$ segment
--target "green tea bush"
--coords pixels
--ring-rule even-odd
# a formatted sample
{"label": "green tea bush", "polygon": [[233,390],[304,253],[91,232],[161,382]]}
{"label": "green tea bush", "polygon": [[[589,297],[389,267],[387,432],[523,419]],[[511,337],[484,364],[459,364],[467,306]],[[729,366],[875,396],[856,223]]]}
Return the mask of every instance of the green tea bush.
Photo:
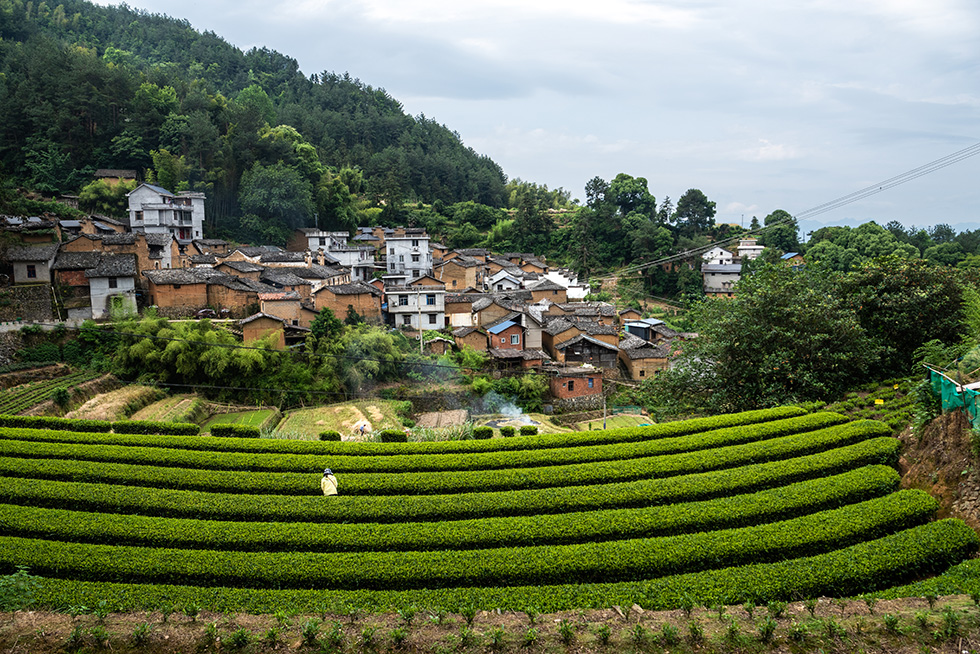
{"label": "green tea bush", "polygon": [[250,438],[259,438],[261,434],[260,429],[253,425],[249,425],[234,423],[216,423],[210,426],[210,436],[219,437]]}
{"label": "green tea bush", "polygon": [[493,434],[493,428],[488,426],[479,426],[473,428],[472,433],[474,439],[490,439]]}
{"label": "green tea bush", "polygon": [[147,421],[129,421],[124,420],[112,422],[112,428],[114,432],[121,434],[164,435],[198,435],[200,432],[200,426],[192,423],[182,423]]}
{"label": "green tea bush", "polygon": [[520,435],[524,436],[537,435],[538,433],[538,427],[533,425],[524,425],[520,427]]}
{"label": "green tea bush", "polygon": [[342,439],[340,432],[333,430],[326,430],[319,432],[318,437],[318,441],[341,441]]}
{"label": "green tea bush", "polygon": [[501,436],[506,437],[513,437],[516,433],[516,429],[512,426],[506,425],[500,427],[500,432]]}
{"label": "green tea bush", "polygon": [[380,439],[382,443],[407,443],[407,435],[404,431],[392,429],[388,429],[380,431]]}

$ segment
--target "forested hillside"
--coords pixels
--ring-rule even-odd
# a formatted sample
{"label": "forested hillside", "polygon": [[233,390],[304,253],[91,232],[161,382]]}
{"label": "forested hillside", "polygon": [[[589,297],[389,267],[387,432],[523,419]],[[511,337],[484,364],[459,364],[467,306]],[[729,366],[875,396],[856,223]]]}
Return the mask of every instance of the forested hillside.
{"label": "forested hillside", "polygon": [[[293,58],[263,48],[242,52],[212,32],[198,33],[185,21],[123,7],[102,7],[80,0],[69,0],[56,4],[0,0],[0,173],[12,183],[47,193],[80,193],[98,168],[132,169],[169,188],[203,190],[209,195],[208,217],[212,233],[257,240],[278,240],[285,230],[312,222],[317,213],[322,227],[349,228],[357,221],[355,202],[359,193],[379,207],[397,207],[405,200],[449,203],[472,201],[498,208],[506,202],[505,175],[497,164],[463,145],[458,134],[424,116],[408,116],[395,98],[348,75],[328,72],[304,75]],[[103,188],[84,191],[83,202],[112,205]]]}

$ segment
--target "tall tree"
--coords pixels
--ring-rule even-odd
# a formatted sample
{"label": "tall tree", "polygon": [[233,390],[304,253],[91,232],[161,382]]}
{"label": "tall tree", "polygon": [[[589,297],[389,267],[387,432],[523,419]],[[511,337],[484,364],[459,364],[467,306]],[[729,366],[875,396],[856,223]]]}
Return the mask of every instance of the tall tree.
{"label": "tall tree", "polygon": [[708,230],[713,226],[716,209],[716,203],[709,200],[700,189],[688,189],[678,201],[674,215],[679,231],[686,235],[698,235]]}

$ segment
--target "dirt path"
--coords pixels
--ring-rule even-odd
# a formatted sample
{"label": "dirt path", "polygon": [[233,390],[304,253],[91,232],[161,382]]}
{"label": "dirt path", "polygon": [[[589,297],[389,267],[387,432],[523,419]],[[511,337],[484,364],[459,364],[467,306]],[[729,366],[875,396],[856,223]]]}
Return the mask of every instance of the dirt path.
{"label": "dirt path", "polygon": [[421,414],[418,419],[416,424],[421,427],[430,428],[442,428],[460,425],[464,424],[468,418],[468,411],[464,409],[439,412],[433,412]]}

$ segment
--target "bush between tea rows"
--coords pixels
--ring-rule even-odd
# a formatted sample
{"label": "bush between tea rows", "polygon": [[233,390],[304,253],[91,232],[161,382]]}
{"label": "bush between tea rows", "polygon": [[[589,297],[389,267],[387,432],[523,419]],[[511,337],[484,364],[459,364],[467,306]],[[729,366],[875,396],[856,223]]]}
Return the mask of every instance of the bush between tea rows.
{"label": "bush between tea rows", "polygon": [[[0,429],[0,438],[30,439],[57,442],[88,442],[106,445],[146,446],[230,452],[361,456],[420,454],[450,454],[572,447],[667,438],[734,426],[761,423],[803,415],[807,412],[797,407],[789,406],[666,423],[644,427],[634,427],[576,433],[551,434],[525,438],[459,441],[444,441],[401,443],[327,442],[280,439],[217,439],[164,436],[147,439],[123,435],[82,436],[78,434],[64,434],[59,430],[68,430],[72,421],[61,418],[51,420],[63,421],[63,427],[45,426],[45,430],[32,433],[8,434]],[[30,427],[19,423],[7,425],[3,423],[4,416],[0,416],[0,427]],[[11,416],[16,419],[27,417]]]}
{"label": "bush between tea rows", "polygon": [[352,605],[364,610],[391,611],[408,606],[439,607],[456,613],[464,608],[547,611],[639,605],[652,610],[678,609],[684,599],[702,605],[739,604],[750,598],[757,602],[796,600],[824,596],[847,596],[880,589],[943,570],[975,553],[978,545],[978,535],[960,520],[940,520],[875,540],[815,556],[772,563],[732,567],[630,582],[507,587],[474,587],[399,591],[339,590],[320,588],[305,590],[259,589],[91,582],[54,578],[42,579],[36,593],[39,605],[65,609],[72,606],[95,606],[100,600],[117,610],[156,610],[166,607],[193,605],[219,612],[273,613],[279,610],[312,613],[334,610],[340,614]]}
{"label": "bush between tea rows", "polygon": [[870,466],[838,475],[801,482],[769,490],[705,501],[631,509],[600,510],[565,514],[491,518],[430,523],[360,524],[335,524],[328,528],[316,523],[237,522],[178,519],[0,505],[0,520],[5,534],[73,542],[200,549],[255,551],[374,551],[466,549],[587,542],[631,538],[643,538],[731,528],[781,520],[882,496],[896,490],[900,477],[894,469],[884,466]]}
{"label": "bush between tea rows", "polygon": [[491,493],[472,493],[443,496],[311,497],[227,494],[169,490],[139,487],[12,478],[0,478],[0,498],[3,502],[57,508],[227,520],[306,522],[410,522],[584,511],[607,508],[622,508],[701,500],[770,488],[806,479],[838,473],[871,464],[898,465],[899,441],[891,437],[881,437],[816,454],[713,472],[658,479],[601,485]]}
{"label": "bush between tea rows", "polygon": [[[219,456],[206,453],[165,450],[149,452],[152,448],[113,448],[10,441],[0,441],[0,475],[135,485],[177,489],[254,494],[302,495],[319,493],[318,476],[325,465],[339,473],[341,492],[346,495],[393,495],[462,493],[474,491],[497,491],[591,484],[603,484],[655,477],[667,477],[787,458],[837,447],[889,433],[887,426],[871,421],[861,421],[755,443],[631,460],[516,469],[446,472],[421,472],[409,474],[344,474],[334,468],[333,461],[325,458],[309,461],[307,469],[316,473],[232,472],[217,470],[154,467],[144,460],[135,465],[74,460],[78,449],[83,446],[87,454],[98,457],[101,449],[110,460],[121,450],[136,455],[145,453],[148,459],[159,460],[154,454],[180,455],[184,458]],[[60,453],[70,459],[38,459],[17,457],[41,454],[53,457]]]}
{"label": "bush between tea rows", "polygon": [[206,584],[258,587],[305,587],[327,585],[333,588],[402,589],[465,586],[532,585],[577,582],[642,580],[683,572],[810,556],[875,538],[925,522],[934,514],[939,504],[924,491],[906,490],[868,501],[776,523],[736,529],[657,538],[552,546],[418,552],[290,553],[241,552],[114,546],[70,543],[0,536],[0,563],[5,569],[26,565],[36,574],[106,581]]}
{"label": "bush between tea rows", "polygon": [[[329,458],[329,466],[338,473],[405,472],[421,472],[479,470],[560,465],[639,458],[699,450],[755,441],[808,431],[846,422],[846,418],[834,413],[821,413],[753,425],[727,428],[653,441],[517,452],[476,453],[451,457],[427,455],[360,457],[334,456]],[[34,440],[31,430],[4,430],[6,439],[0,441],[0,453],[27,458],[53,458],[216,470],[238,470],[288,472],[309,472],[328,464],[325,457],[316,455],[237,453],[167,448],[92,444],[90,435],[83,436],[83,443],[67,441],[52,442]],[[257,437],[257,428],[238,425],[214,425],[211,433],[216,436],[247,429]],[[403,433],[395,431],[392,437],[404,437]]]}

